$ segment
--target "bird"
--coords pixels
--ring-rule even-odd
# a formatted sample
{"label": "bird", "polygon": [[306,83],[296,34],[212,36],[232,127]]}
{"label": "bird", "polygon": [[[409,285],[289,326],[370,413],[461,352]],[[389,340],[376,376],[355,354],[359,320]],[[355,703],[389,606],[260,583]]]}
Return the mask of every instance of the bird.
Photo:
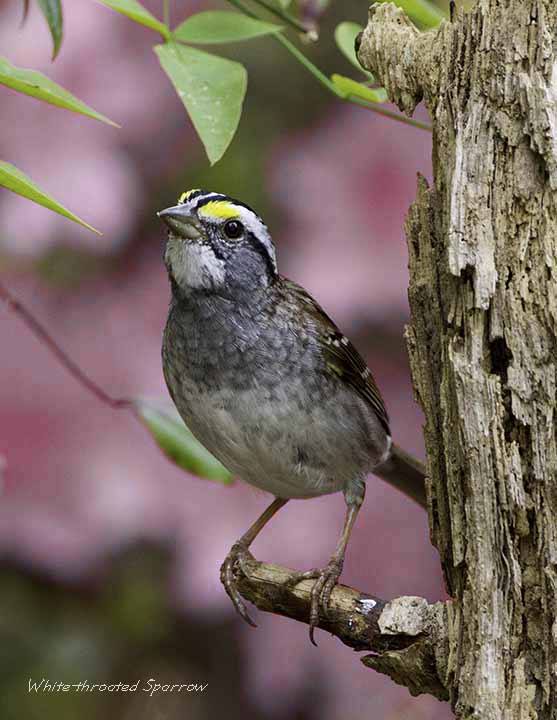
{"label": "bird", "polygon": [[162,369],[169,393],[182,419],[197,439],[234,475],[274,496],[272,503],[232,547],[221,568],[221,581],[236,610],[249,624],[255,626],[237,588],[234,569],[253,557],[249,548],[268,521],[291,499],[307,499],[342,491],[346,505],[345,521],[336,549],[325,567],[297,573],[288,581],[293,586],[304,579],[314,579],[310,597],[309,634],[315,645],[314,630],[328,610],[331,593],[341,574],[348,542],[365,494],[366,480],[371,472],[398,488],[422,507],[426,507],[425,466],[392,442],[387,410],[371,372],[355,347],[305,289],[278,273],[275,245],[262,218],[249,205],[218,192],[192,188],[181,195],[177,204],[157,213],[168,229],[164,257],[172,293],[162,344]]}

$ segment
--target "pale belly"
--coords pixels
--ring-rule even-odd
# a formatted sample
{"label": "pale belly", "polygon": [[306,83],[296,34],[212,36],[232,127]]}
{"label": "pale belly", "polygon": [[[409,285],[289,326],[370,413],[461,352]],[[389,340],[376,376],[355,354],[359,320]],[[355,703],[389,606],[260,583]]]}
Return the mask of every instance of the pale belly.
{"label": "pale belly", "polygon": [[282,498],[308,498],[341,491],[354,479],[363,479],[382,458],[386,449],[379,440],[376,448],[370,438],[370,431],[365,422],[365,408],[351,395],[315,404],[306,404],[312,409],[301,412],[295,393],[304,393],[304,387],[290,387],[272,401],[256,388],[235,393],[223,390],[214,393],[200,392],[194,384],[182,379],[180,388],[174,388],[172,393],[179,411],[187,425],[201,443],[233,473],[253,485]]}

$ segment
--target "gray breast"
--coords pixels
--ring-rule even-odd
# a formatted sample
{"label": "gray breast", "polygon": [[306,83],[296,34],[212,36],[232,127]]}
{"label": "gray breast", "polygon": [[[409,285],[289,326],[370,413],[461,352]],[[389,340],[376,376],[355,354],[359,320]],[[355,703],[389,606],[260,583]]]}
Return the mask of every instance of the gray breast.
{"label": "gray breast", "polygon": [[247,482],[281,497],[311,497],[341,490],[352,480],[365,477],[384,451],[385,438],[379,435],[373,411],[351,390],[343,386],[335,376],[323,371],[310,334],[305,334],[296,323],[275,313],[235,306],[222,299],[209,298],[203,303],[172,307],[165,331],[163,346],[163,364],[166,381],[177,408],[191,431],[227,468]]}

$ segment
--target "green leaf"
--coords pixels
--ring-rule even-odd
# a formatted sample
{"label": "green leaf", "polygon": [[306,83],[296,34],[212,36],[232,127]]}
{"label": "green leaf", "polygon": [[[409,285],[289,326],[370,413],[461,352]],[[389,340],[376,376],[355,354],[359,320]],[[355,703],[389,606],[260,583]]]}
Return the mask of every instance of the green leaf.
{"label": "green leaf", "polygon": [[337,46],[349,61],[362,73],[368,74],[360,64],[356,56],[355,47],[355,40],[357,36],[364,28],[357,23],[349,22],[342,22],[336,27],[334,35]]}
{"label": "green leaf", "polygon": [[156,46],[154,49],[163,68],[169,77],[185,107],[203,143],[211,164],[216,163],[223,155],[233,138],[241,116],[243,102],[247,86],[247,73],[242,64],[191,48],[170,43]]}
{"label": "green leaf", "polygon": [[189,18],[173,31],[174,38],[184,42],[203,44],[215,44],[241,41],[264,35],[280,32],[282,28],[277,25],[252,18],[238,13],[225,11],[208,11],[195,14]]}
{"label": "green leaf", "polygon": [[53,54],[52,59],[55,59],[59,51],[62,39],[63,27],[63,16],[61,4],[61,0],[38,0],[38,3],[47,22],[53,42]]}
{"label": "green leaf", "polygon": [[426,0],[377,0],[380,2],[392,2],[405,11],[410,18],[424,28],[436,28],[446,16],[439,8]]}
{"label": "green leaf", "polygon": [[387,99],[387,92],[382,88],[370,88],[358,82],[344,76],[337,74],[332,74],[331,79],[337,88],[342,92],[345,97],[355,96],[376,103],[384,103]]}
{"label": "green leaf", "polygon": [[97,0],[97,1],[136,22],[152,29],[159,33],[167,40],[170,38],[170,31],[164,24],[156,18],[136,0]]}
{"label": "green leaf", "polygon": [[21,93],[34,97],[47,103],[79,113],[114,126],[120,127],[105,116],[97,112],[79,100],[69,92],[41,73],[31,70],[18,68],[10,64],[8,60],[0,56],[0,83],[9,87]]}
{"label": "green leaf", "polygon": [[65,217],[100,235],[103,234],[72,213],[36,186],[30,178],[14,166],[9,163],[0,161],[0,185],[15,193],[20,195]]}
{"label": "green leaf", "polygon": [[164,454],[177,465],[187,471],[206,479],[220,482],[224,484],[230,484],[232,480],[232,474],[215,458],[205,448],[193,435],[183,422],[174,409],[169,407],[161,409],[143,400],[137,399],[134,402],[137,417],[145,425]]}

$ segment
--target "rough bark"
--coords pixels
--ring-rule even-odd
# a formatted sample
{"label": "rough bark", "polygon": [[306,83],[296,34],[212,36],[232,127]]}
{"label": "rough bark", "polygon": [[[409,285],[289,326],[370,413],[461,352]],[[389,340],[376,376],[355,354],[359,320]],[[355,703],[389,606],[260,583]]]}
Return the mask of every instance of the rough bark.
{"label": "rough bark", "polygon": [[359,51],[359,60],[381,80],[393,101],[408,114],[424,98],[434,124],[433,188],[420,178],[417,197],[407,220],[411,283],[409,293],[412,319],[407,334],[415,391],[426,416],[425,434],[429,466],[432,538],[441,555],[447,585],[452,597],[446,630],[450,650],[443,680],[458,718],[541,720],[557,717],[557,449],[554,415],[556,390],[557,266],[557,8],[553,0],[480,0],[469,14],[461,13],[434,32],[419,33],[402,12],[391,5],[373,5]]}

